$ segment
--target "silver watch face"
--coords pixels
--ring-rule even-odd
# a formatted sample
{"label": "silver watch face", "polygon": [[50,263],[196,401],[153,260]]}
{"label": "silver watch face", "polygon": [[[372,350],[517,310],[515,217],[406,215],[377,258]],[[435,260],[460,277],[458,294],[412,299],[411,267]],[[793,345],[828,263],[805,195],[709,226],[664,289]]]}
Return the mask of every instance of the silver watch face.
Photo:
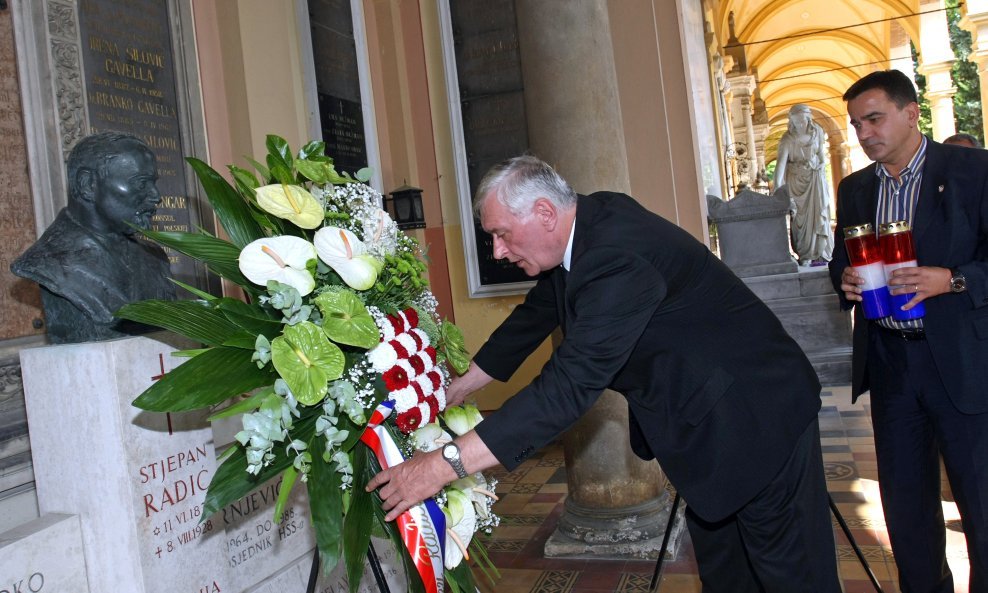
{"label": "silver watch face", "polygon": [[966,288],[966,278],[962,275],[959,274],[952,277],[950,281],[951,289],[954,292],[963,292]]}
{"label": "silver watch face", "polygon": [[449,460],[455,459],[459,457],[459,453],[458,446],[452,443],[449,443],[443,447],[442,453],[444,457]]}

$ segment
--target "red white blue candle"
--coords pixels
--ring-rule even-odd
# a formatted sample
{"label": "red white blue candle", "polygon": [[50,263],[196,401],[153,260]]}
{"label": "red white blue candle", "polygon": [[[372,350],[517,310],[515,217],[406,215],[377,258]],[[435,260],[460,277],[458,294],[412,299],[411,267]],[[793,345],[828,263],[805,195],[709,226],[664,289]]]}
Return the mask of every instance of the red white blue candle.
{"label": "red white blue candle", "polygon": [[850,262],[855,272],[864,279],[862,297],[863,314],[866,319],[877,319],[888,316],[892,313],[884,263],[878,240],[871,223],[844,228],[845,243]]}
{"label": "red white blue candle", "polygon": [[[908,221],[897,221],[881,224],[880,229],[880,244],[884,263],[884,267],[887,281],[891,280],[892,272],[897,269],[905,267],[916,267],[917,263],[911,230]],[[893,319],[903,321],[920,318],[925,315],[925,308],[922,302],[907,311],[900,309],[915,296],[915,292],[908,293],[891,295],[892,313]]]}

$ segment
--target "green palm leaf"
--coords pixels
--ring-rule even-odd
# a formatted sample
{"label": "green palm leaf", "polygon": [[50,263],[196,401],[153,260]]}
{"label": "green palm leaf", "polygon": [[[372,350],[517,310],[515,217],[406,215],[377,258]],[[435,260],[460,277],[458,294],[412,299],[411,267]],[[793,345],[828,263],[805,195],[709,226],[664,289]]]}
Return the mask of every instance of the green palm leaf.
{"label": "green palm leaf", "polygon": [[205,301],[191,300],[177,301],[147,300],[126,305],[116,312],[114,316],[150,325],[164,328],[201,343],[214,346],[222,344],[240,329],[220,311]]}
{"label": "green palm leaf", "polygon": [[221,298],[216,301],[218,309],[232,322],[255,336],[259,334],[264,335],[270,338],[279,335],[285,326],[280,319],[274,318],[265,311],[257,306],[246,303],[237,299],[227,298]]}
{"label": "green palm leaf", "polygon": [[149,411],[172,412],[197,409],[220,403],[224,400],[272,383],[277,378],[270,366],[260,370],[251,359],[251,351],[223,346],[216,346],[192,358],[168,373],[134,400],[133,405]]}
{"label": "green palm leaf", "polygon": [[158,243],[172,248],[204,263],[215,273],[229,280],[250,291],[257,291],[252,283],[246,279],[240,271],[238,260],[240,253],[240,249],[229,242],[204,233],[164,232],[142,230],[143,234]]}
{"label": "green palm leaf", "polygon": [[372,525],[374,518],[374,495],[365,491],[365,487],[371,476],[368,471],[367,456],[373,454],[368,447],[358,447],[352,455],[354,484],[352,490],[350,506],[345,518],[343,528],[343,548],[345,552],[345,566],[351,593],[357,592],[364,570],[364,558],[370,543]]}
{"label": "green palm leaf", "polygon": [[237,191],[218,173],[207,164],[199,159],[188,157],[187,161],[191,165],[204,189],[207,197],[224,229],[234,245],[241,249],[252,241],[265,236],[264,231],[251,216],[250,207]]}
{"label": "green palm leaf", "polygon": [[323,571],[330,572],[337,566],[342,551],[343,537],[343,507],[340,475],[330,463],[326,462],[321,454],[314,454],[307,483],[311,501],[318,501],[318,504],[311,504],[310,509]]}

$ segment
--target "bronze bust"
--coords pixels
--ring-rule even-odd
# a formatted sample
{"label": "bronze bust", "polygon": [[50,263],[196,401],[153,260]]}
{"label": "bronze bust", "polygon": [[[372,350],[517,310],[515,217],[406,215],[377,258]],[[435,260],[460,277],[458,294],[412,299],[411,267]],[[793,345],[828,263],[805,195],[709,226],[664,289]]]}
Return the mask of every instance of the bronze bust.
{"label": "bronze bust", "polygon": [[134,136],[113,132],[105,132],[85,137],[72,151],[67,161],[69,194],[68,203],[39,239],[11,265],[12,273],[40,283],[49,339],[54,343],[69,343],[110,339],[143,332],[150,328],[115,318],[112,314],[125,304],[146,299],[175,299],[174,285],[169,281],[170,270],[167,257],[162,248],[136,238],[134,225],[148,229],[161,197],[156,185],[158,176],[155,156],[144,142]]}

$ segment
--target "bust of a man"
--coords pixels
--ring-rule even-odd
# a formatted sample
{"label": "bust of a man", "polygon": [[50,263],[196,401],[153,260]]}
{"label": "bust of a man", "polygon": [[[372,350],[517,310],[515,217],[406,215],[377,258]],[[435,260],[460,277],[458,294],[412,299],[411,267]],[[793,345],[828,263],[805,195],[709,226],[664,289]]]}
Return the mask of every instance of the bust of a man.
{"label": "bust of a man", "polygon": [[128,303],[149,299],[175,299],[174,285],[168,280],[170,274],[168,258],[160,247],[137,239],[134,226],[149,228],[152,217],[161,199],[156,183],[158,177],[155,156],[144,142],[134,136],[107,131],[83,138],[68,157],[68,206],[60,212],[38,241],[11,265],[12,273],[40,284],[49,338],[54,344],[104,340],[142,332],[150,328],[113,317],[113,313]]}

